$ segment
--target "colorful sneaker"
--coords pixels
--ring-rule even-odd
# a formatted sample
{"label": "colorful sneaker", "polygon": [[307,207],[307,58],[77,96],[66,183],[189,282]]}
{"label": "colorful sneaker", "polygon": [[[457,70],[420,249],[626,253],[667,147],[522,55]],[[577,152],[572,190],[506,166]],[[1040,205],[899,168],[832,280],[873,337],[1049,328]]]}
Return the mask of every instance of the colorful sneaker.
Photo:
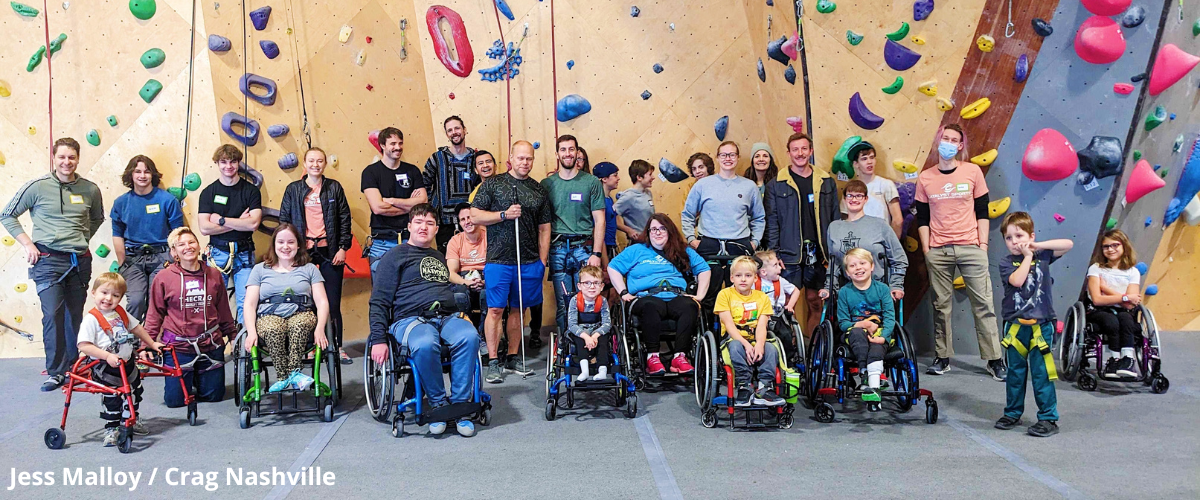
{"label": "colorful sneaker", "polygon": [[428,427],[430,435],[440,435],[444,433],[447,428],[446,422],[431,422]]}
{"label": "colorful sneaker", "polygon": [[305,391],[314,383],[314,378],[297,370],[292,377],[292,387],[299,391]]}
{"label": "colorful sneaker", "polygon": [[103,446],[110,447],[116,445],[119,436],[119,432],[118,428],[114,427],[105,428],[103,439]]}
{"label": "colorful sneaker", "polygon": [[660,355],[657,353],[648,355],[646,362],[646,369],[647,375],[659,375],[665,373],[666,370],[660,359]]}
{"label": "colorful sneaker", "polygon": [[289,376],[279,380],[270,386],[269,392],[274,393],[282,392],[284,390],[288,389],[292,383],[295,373],[289,375]]}
{"label": "colorful sneaker", "polygon": [[56,376],[51,376],[45,381],[41,385],[41,392],[49,392],[53,391],[57,389],[63,385],[65,380],[64,376],[60,375],[54,375]]}
{"label": "colorful sneaker", "polygon": [[689,362],[683,353],[676,353],[671,362],[670,371],[674,373],[683,374],[689,374],[694,371],[694,367]]}
{"label": "colorful sneaker", "polygon": [[1135,365],[1133,357],[1123,357],[1115,363],[1115,374],[1119,377],[1136,377],[1137,373],[1135,370]]}
{"label": "colorful sneaker", "polygon": [[472,437],[475,433],[475,428],[473,422],[467,419],[459,419],[456,425],[457,432],[464,437]]}
{"label": "colorful sneaker", "polygon": [[149,435],[150,431],[141,420],[137,420],[130,429],[135,435]]}

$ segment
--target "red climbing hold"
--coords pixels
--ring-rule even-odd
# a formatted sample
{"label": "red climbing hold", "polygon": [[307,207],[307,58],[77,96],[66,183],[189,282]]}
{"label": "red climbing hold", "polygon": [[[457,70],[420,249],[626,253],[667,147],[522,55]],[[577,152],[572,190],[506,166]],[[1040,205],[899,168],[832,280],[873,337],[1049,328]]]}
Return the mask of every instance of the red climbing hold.
{"label": "red climbing hold", "polygon": [[1050,128],[1045,128],[1035,134],[1027,147],[1022,162],[1022,170],[1025,176],[1034,181],[1058,181],[1071,175],[1078,168],[1079,162],[1076,152],[1068,140],[1059,132]]}
{"label": "red climbing hold", "polygon": [[454,98],[455,100],[455,94],[452,92],[448,94],[449,99],[453,100]]}
{"label": "red climbing hold", "polygon": [[368,36],[365,38],[366,43],[370,44],[372,41],[372,37]]}
{"label": "red climbing hold", "polygon": [[1135,89],[1133,85],[1129,83],[1114,83],[1114,92],[1123,95],[1128,95],[1132,93]]}
{"label": "red climbing hold", "polygon": [[379,130],[375,130],[368,133],[368,139],[371,144],[378,152],[382,153],[382,149],[379,143]]}
{"label": "red climbing hold", "polygon": [[[473,64],[473,54],[463,21],[459,14],[446,6],[438,5],[432,5],[427,11],[426,17],[428,30],[433,40],[434,49],[435,53],[444,66],[452,73],[460,77],[467,77],[471,72]],[[445,19],[457,50],[457,58],[452,58],[445,38],[439,26],[440,19]]]}
{"label": "red climbing hold", "polygon": [[1185,52],[1173,44],[1165,44],[1160,48],[1150,75],[1149,90],[1150,95],[1155,96],[1180,80],[1194,67],[1200,62],[1200,57]]}
{"label": "red climbing hold", "polygon": [[796,60],[798,56],[797,48],[799,45],[798,33],[795,31],[793,37],[787,39],[781,46],[781,50],[792,60]]}
{"label": "red climbing hold", "polygon": [[1082,0],[1083,7],[1093,14],[1100,16],[1112,16],[1120,14],[1126,10],[1132,2],[1132,0]]}
{"label": "red climbing hold", "polygon": [[1150,164],[1146,159],[1141,159],[1136,164],[1127,183],[1126,191],[1124,197],[1125,203],[1134,203],[1142,197],[1149,193],[1165,186],[1166,181],[1158,175]]}
{"label": "red climbing hold", "polygon": [[1106,64],[1111,63],[1119,59],[1126,49],[1126,43],[1120,26],[1110,18],[1101,16],[1092,16],[1081,24],[1077,32],[1074,42],[1074,47],[1077,54],[1083,60],[1093,64]]}
{"label": "red climbing hold", "polygon": [[373,85],[369,84],[366,85],[366,90],[371,91],[373,90]]}

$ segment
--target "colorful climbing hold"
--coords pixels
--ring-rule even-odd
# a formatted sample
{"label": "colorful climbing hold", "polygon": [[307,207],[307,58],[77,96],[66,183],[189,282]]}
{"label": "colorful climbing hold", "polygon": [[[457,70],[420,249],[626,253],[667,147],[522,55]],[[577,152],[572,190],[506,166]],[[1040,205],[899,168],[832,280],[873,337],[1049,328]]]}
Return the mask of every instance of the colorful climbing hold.
{"label": "colorful climbing hold", "polygon": [[860,44],[863,40],[864,36],[855,32],[851,30],[846,30],[846,36],[847,40],[852,46],[856,46]]}
{"label": "colorful climbing hold", "polygon": [[869,110],[861,97],[860,93],[856,92],[852,96],[850,100],[848,109],[851,120],[859,127],[869,130],[873,130],[878,128],[884,123],[884,119]]}
{"label": "colorful climbing hold", "polygon": [[[250,119],[235,112],[227,112],[222,118],[221,128],[230,137],[237,140],[247,146],[252,147],[256,145],[259,137],[260,127],[257,121]],[[233,125],[240,125],[243,129],[243,133],[240,134],[233,130]]]}
{"label": "colorful climbing hold", "polygon": [[1146,131],[1150,131],[1162,124],[1167,118],[1167,113],[1165,107],[1158,105],[1153,112],[1146,117],[1144,126]]}
{"label": "colorful climbing hold", "polygon": [[593,108],[588,100],[577,94],[570,94],[560,99],[556,105],[556,116],[558,121],[565,122],[587,113]]}
{"label": "colorful climbing hold", "polygon": [[540,141],[535,141],[533,144],[533,146],[535,150],[540,149]]}
{"label": "colorful climbing hold", "polygon": [[1146,227],[1150,227],[1152,225],[1153,221],[1151,216],[1147,216],[1144,222],[1144,226]]}
{"label": "colorful climbing hold", "polygon": [[1172,149],[1172,153],[1178,153],[1181,151],[1184,140],[1184,135],[1179,134],[1173,144]]}
{"label": "colorful climbing hold", "polygon": [[[463,20],[457,12],[445,6],[439,5],[434,5],[428,8],[426,15],[427,28],[433,39],[433,44],[435,53],[444,66],[453,74],[460,77],[467,77],[472,71],[474,57]],[[443,19],[445,19],[457,52],[457,57],[453,59],[450,53],[448,43],[438,23]]]}
{"label": "colorful climbing hold", "polygon": [[1082,0],[1081,3],[1083,7],[1093,14],[1101,16],[1113,16],[1119,14],[1129,6],[1132,0]]}
{"label": "colorful climbing hold", "polygon": [[1200,62],[1200,57],[1185,52],[1173,44],[1165,44],[1159,50],[1150,75],[1149,90],[1150,95],[1155,96],[1180,80],[1193,68]]}
{"label": "colorful climbing hold", "polygon": [[210,34],[208,40],[208,46],[211,51],[219,53],[229,51],[232,46],[231,42],[228,38],[215,34]]}
{"label": "colorful climbing hold", "polygon": [[478,70],[483,81],[492,81],[507,80],[512,78],[519,74],[519,65],[524,61],[520,53],[520,49],[515,47],[513,42],[508,42],[507,50],[497,38],[486,52],[488,58],[500,60],[500,63],[493,67]]}
{"label": "colorful climbing hold", "polygon": [[1140,25],[1144,22],[1146,15],[1146,9],[1140,5],[1135,5],[1130,7],[1122,14],[1121,23],[1125,28],[1134,28]]}
{"label": "colorful climbing hold", "polygon": [[86,137],[87,142],[93,146],[100,146],[100,138],[97,130],[92,129],[87,132]]}
{"label": "colorful climbing hold", "polygon": [[175,197],[177,200],[182,201],[186,196],[186,191],[176,186],[170,186],[167,190],[169,194]]}
{"label": "colorful climbing hold", "polygon": [[913,14],[915,22],[924,20],[930,16],[935,7],[934,0],[916,0],[913,5]]}
{"label": "colorful climbing hold", "polygon": [[378,138],[380,130],[374,130],[368,133],[368,141],[377,151],[381,153],[382,151]]}
{"label": "colorful climbing hold", "polygon": [[644,90],[640,95],[643,100],[648,100],[652,95],[650,91],[648,90]]}
{"label": "colorful climbing hold", "polygon": [[8,83],[4,80],[0,80],[0,97],[5,98],[11,96],[11,89]]}
{"label": "colorful climbing hold", "polygon": [[916,252],[919,248],[919,242],[914,238],[910,236],[905,236],[902,243],[906,251],[912,253]]}
{"label": "colorful climbing hold", "polygon": [[781,43],[780,49],[791,61],[797,60],[798,54],[797,50],[800,45],[798,32],[794,32],[792,37],[786,39],[782,45]]}
{"label": "colorful climbing hold", "polygon": [[990,108],[991,102],[989,98],[984,97],[964,107],[960,112],[960,116],[964,119],[972,119],[981,115]]}
{"label": "colorful climbing hold", "polygon": [[768,42],[767,51],[768,56],[781,64],[786,65],[790,63],[791,59],[782,49],[784,43],[788,41],[786,36],[782,36],[778,39]]}
{"label": "colorful climbing hold", "polygon": [[1160,177],[1165,179],[1169,172],[1169,169],[1165,168],[1164,168],[1158,171],[1159,178]]}
{"label": "colorful climbing hold", "polygon": [[6,246],[12,246],[17,242],[14,238],[8,235],[4,235],[6,236],[0,237],[0,243]]}
{"label": "colorful climbing hold", "polygon": [[931,80],[923,83],[918,86],[918,91],[928,96],[935,97],[938,93],[937,80]]}
{"label": "colorful climbing hold", "polygon": [[1011,197],[1005,197],[1000,199],[988,202],[988,210],[989,218],[995,218],[1007,212],[1011,204]]}
{"label": "colorful climbing hold", "polygon": [[1106,223],[1106,230],[1111,230],[1115,228],[1118,222],[1116,218],[1109,218],[1107,222]]}
{"label": "colorful climbing hold", "polygon": [[280,54],[280,50],[278,46],[274,41],[268,40],[261,40],[259,43],[261,49],[268,59],[275,59]]}
{"label": "colorful climbing hold", "polygon": [[155,0],[129,0],[129,8],[133,16],[141,20],[147,20],[153,17],[156,11],[156,4]]}
{"label": "colorful climbing hold", "polygon": [[115,115],[111,115],[107,117],[107,121],[110,126],[115,127],[118,125],[118,120],[116,116]]}
{"label": "colorful climbing hold", "polygon": [[961,276],[957,276],[952,282],[953,287],[956,289],[966,289],[965,279]]}
{"label": "colorful climbing hold", "polygon": [[1137,162],[1126,184],[1126,191],[1124,195],[1124,199],[1125,203],[1134,203],[1147,194],[1165,186],[1165,180],[1155,173],[1151,165],[1144,159]]}
{"label": "colorful climbing hold", "polygon": [[[239,79],[239,88],[243,95],[250,99],[255,101],[264,106],[270,106],[274,104],[276,99],[277,87],[276,83],[271,79],[251,73],[246,73]],[[258,87],[263,89],[264,94],[257,94],[253,91],[253,87]]]}
{"label": "colorful climbing hold", "polygon": [[1126,44],[1121,27],[1110,18],[1102,16],[1092,16],[1083,22],[1077,32],[1074,42],[1074,48],[1077,55],[1085,61],[1094,64],[1107,64],[1116,61],[1125,52]]}
{"label": "colorful climbing hold", "polygon": [[1153,166],[1153,170],[1157,172],[1158,170],[1162,168],[1162,165],[1160,164],[1154,164]]}
{"label": "colorful climbing hold", "polygon": [[114,261],[110,263],[109,272],[112,273],[118,273],[120,268],[119,264],[114,260]]}
{"label": "colorful climbing hold", "polygon": [[895,94],[900,91],[903,86],[904,80],[902,76],[897,76],[893,83],[888,86],[881,89],[881,91],[887,94]]}
{"label": "colorful climbing hold", "polygon": [[766,82],[766,77],[765,68],[760,57],[757,62],[757,66],[756,69],[757,75],[761,82]]}
{"label": "colorful climbing hold", "polygon": [[714,125],[714,131],[716,136],[718,140],[724,141],[728,129],[729,117],[727,116],[723,116],[716,121]]}
{"label": "colorful climbing hold", "polygon": [[795,116],[786,118],[786,123],[791,127],[794,132],[800,133],[804,132],[804,122],[802,118]]}
{"label": "colorful climbing hold", "polygon": [[1,150],[0,152],[0,166],[2,166],[6,164],[6,159]]}
{"label": "colorful climbing hold", "polygon": [[514,21],[515,17],[511,9],[505,0],[495,0],[495,5],[501,14],[502,14],[510,21]]}
{"label": "colorful climbing hold", "polygon": [[673,183],[677,183],[688,178],[690,176],[685,171],[663,156],[658,163],[658,170],[667,181]]}
{"label": "colorful climbing hold", "polygon": [[1132,93],[1136,88],[1130,83],[1119,82],[1115,83],[1113,88],[1115,93],[1122,95],[1128,95]]}
{"label": "colorful climbing hold", "polygon": [[977,47],[983,52],[990,52],[994,49],[995,45],[995,40],[992,36],[987,34],[983,34],[978,37],[976,41]]}
{"label": "colorful climbing hold", "polygon": [[1071,175],[1078,168],[1079,160],[1075,150],[1068,140],[1059,132],[1051,128],[1044,128],[1036,133],[1030,141],[1027,147],[1022,160],[1022,171],[1027,178],[1034,181],[1058,181]]}
{"label": "colorful climbing hold", "polygon": [[1055,213],[1054,212],[1053,217],[1057,222],[1061,223],[1065,221],[1065,216],[1064,216],[1059,213]]}
{"label": "colorful climbing hold", "polygon": [[1200,18],[1198,18],[1195,22],[1192,27],[1192,32],[1194,37],[1200,35]]}
{"label": "colorful climbing hold", "polygon": [[109,254],[111,250],[106,244],[100,244],[94,253],[101,258],[106,258]]}
{"label": "colorful climbing hold", "polygon": [[570,70],[572,69],[575,64],[575,61],[573,60],[568,60],[566,64],[567,69]]}
{"label": "colorful climbing hold", "polygon": [[911,39],[912,43],[913,43],[917,45],[925,45],[926,41],[924,37],[914,35]]}
{"label": "colorful climbing hold", "polygon": [[794,85],[796,80],[797,75],[795,69],[790,63],[784,72],[784,77],[786,81],[790,84]]}
{"label": "colorful climbing hold", "polygon": [[285,135],[290,131],[290,127],[286,124],[275,124],[267,127],[267,133],[269,137],[276,138],[281,137]]}
{"label": "colorful climbing hold", "polygon": [[340,29],[338,38],[340,43],[346,43],[352,34],[353,28],[348,25],[343,25]]}
{"label": "colorful climbing hold", "polygon": [[158,48],[152,48],[148,50],[141,56],[140,61],[144,68],[148,69],[160,66],[165,61],[165,52]]}
{"label": "colorful climbing hold", "polygon": [[27,72],[31,72],[39,65],[43,58],[46,52],[46,46],[41,46],[31,57],[27,64]]}
{"label": "colorful climbing hold", "polygon": [[836,151],[831,164],[831,172],[840,177],[851,179],[856,175],[853,166],[853,161],[849,157],[849,151],[856,145],[862,142],[861,136],[854,135],[845,139],[837,151]]}
{"label": "colorful climbing hold", "polygon": [[455,98],[455,94],[452,92],[451,91],[448,95],[448,97],[450,100],[454,100]]}
{"label": "colorful climbing hold", "polygon": [[1028,56],[1025,54],[1020,55],[1015,64],[1014,73],[1014,81],[1021,83],[1027,79],[1029,72],[1029,67]]}
{"label": "colorful climbing hold", "polygon": [[904,71],[914,66],[921,58],[922,55],[890,39],[887,39],[885,44],[884,53],[885,60],[888,66],[894,70],[899,71]]}
{"label": "colorful climbing hold", "polygon": [[1143,295],[1152,296],[1157,295],[1159,289],[1157,284],[1149,284],[1146,288]]}
{"label": "colorful climbing hold", "polygon": [[1134,150],[1132,154],[1133,161],[1137,162],[1137,160],[1141,159],[1142,155],[1141,151],[1139,150]]}
{"label": "colorful climbing hold", "polygon": [[903,173],[908,174],[915,174],[919,171],[919,167],[914,163],[902,160],[893,160],[893,168]]}
{"label": "colorful climbing hold", "polygon": [[955,105],[954,101],[948,98],[939,96],[936,99],[937,104],[939,109],[944,112],[949,111],[953,109]]}
{"label": "colorful climbing hold", "polygon": [[184,188],[190,191],[195,191],[201,187],[201,178],[199,174],[194,172],[189,174],[184,178],[183,184]]}
{"label": "colorful climbing hold", "polygon": [[60,50],[63,42],[67,39],[67,35],[64,33],[60,33],[56,38],[50,41],[49,48],[49,53],[52,55]]}
{"label": "colorful climbing hold", "polygon": [[664,69],[662,65],[658,63],[656,63],[652,66],[652,70],[657,74],[658,73],[662,73]]}
{"label": "colorful climbing hold", "polygon": [[1138,270],[1139,274],[1145,276],[1148,271],[1148,265],[1144,262],[1139,261],[1134,267]]}
{"label": "colorful climbing hold", "polygon": [[28,289],[28,285],[25,283],[18,283],[14,286],[14,290],[19,293],[23,293],[24,292]]}
{"label": "colorful climbing hold", "polygon": [[154,79],[149,79],[139,91],[140,96],[147,104],[151,103],[163,88],[162,84],[158,81]]}
{"label": "colorful climbing hold", "polygon": [[277,162],[278,166],[284,170],[289,170],[294,168],[298,166],[299,162],[297,156],[294,152],[289,152],[282,156]]}
{"label": "colorful climbing hold", "polygon": [[631,17],[635,18],[639,16],[641,11],[639,10],[641,9],[636,6],[632,6],[630,12]]}
{"label": "colorful climbing hold", "polygon": [[249,13],[250,20],[257,31],[263,31],[266,27],[266,25],[270,17],[272,10],[270,6],[265,6],[254,10]]}
{"label": "colorful climbing hold", "polygon": [[23,4],[18,2],[12,1],[10,4],[13,10],[19,15],[25,17],[35,17],[39,14],[39,10],[28,5]]}
{"label": "colorful climbing hold", "polygon": [[906,37],[910,31],[910,26],[908,22],[903,22],[901,26],[897,30],[892,32],[885,35],[889,39],[898,42]]}
{"label": "colorful climbing hold", "polygon": [[1040,18],[1033,18],[1031,21],[1032,26],[1036,34],[1042,37],[1050,36],[1053,32],[1053,28],[1050,23]]}
{"label": "colorful climbing hold", "polygon": [[1080,172],[1078,178],[1079,184],[1088,184],[1094,179],[1105,178],[1119,174],[1123,168],[1122,156],[1123,150],[1120,138],[1106,136],[1093,136],[1087,147],[1077,152]]}
{"label": "colorful climbing hold", "polygon": [[980,166],[990,166],[998,156],[998,150],[994,148],[985,152],[970,158],[970,162]]}
{"label": "colorful climbing hold", "polygon": [[836,3],[835,3],[830,0],[818,0],[816,6],[817,11],[823,14],[827,14],[831,13],[835,11],[837,7]]}

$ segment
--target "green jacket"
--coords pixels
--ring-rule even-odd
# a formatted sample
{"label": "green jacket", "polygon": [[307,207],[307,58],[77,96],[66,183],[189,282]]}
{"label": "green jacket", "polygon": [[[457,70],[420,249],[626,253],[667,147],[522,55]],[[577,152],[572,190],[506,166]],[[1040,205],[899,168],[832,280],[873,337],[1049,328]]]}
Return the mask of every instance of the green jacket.
{"label": "green jacket", "polygon": [[74,181],[67,183],[60,182],[55,175],[51,174],[30,181],[21,187],[0,213],[0,222],[13,237],[26,233],[17,217],[30,211],[33,227],[32,241],[55,251],[74,253],[82,253],[88,250],[90,240],[105,220],[101,191],[95,184],[77,175]]}

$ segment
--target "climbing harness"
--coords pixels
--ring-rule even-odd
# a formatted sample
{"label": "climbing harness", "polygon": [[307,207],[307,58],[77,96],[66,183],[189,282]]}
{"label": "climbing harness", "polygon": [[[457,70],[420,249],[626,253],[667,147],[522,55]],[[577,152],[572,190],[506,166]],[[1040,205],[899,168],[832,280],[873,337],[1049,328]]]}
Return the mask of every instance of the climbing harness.
{"label": "climbing harness", "polygon": [[[1014,347],[1022,357],[1027,357],[1033,348],[1037,348],[1042,354],[1048,375],[1049,380],[1057,380],[1058,376],[1054,362],[1052,348],[1045,340],[1042,334],[1041,324],[1036,320],[1018,319],[1016,323],[1010,323],[1007,330],[1007,334],[1001,342],[1002,347]],[[1017,335],[1022,326],[1028,326],[1033,330],[1029,346],[1022,344]]]}

